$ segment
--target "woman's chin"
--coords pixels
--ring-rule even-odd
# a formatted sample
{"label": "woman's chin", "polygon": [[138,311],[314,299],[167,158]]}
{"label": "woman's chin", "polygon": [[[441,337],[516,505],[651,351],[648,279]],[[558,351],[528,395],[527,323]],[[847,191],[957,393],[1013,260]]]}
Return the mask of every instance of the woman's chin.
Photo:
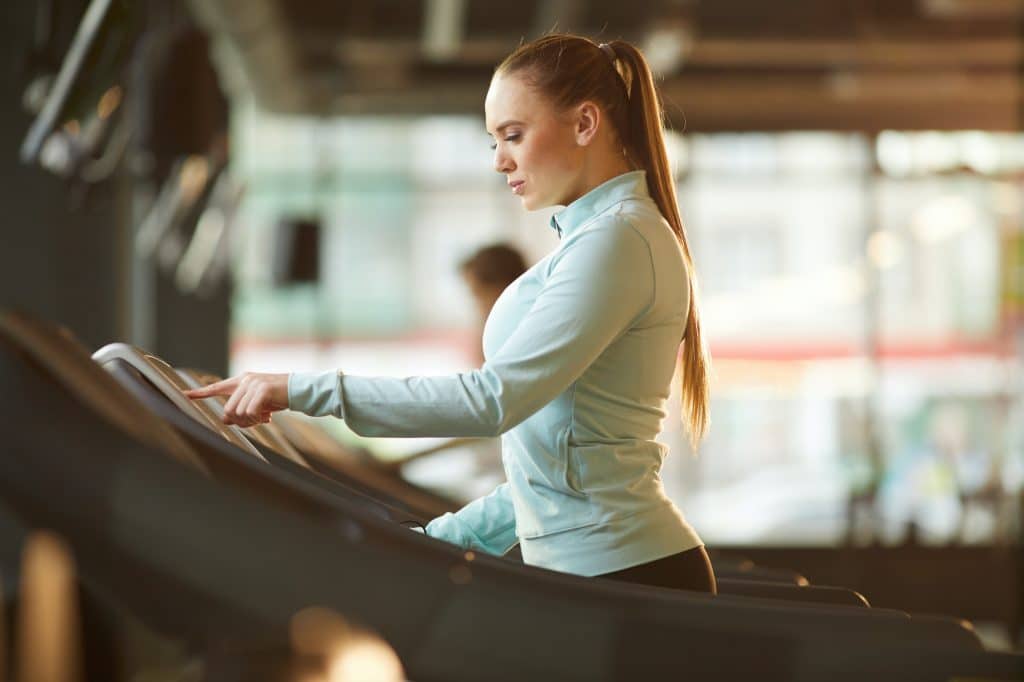
{"label": "woman's chin", "polygon": [[529,196],[523,196],[521,199],[521,204],[526,211],[535,211],[544,208],[548,205],[539,200],[535,197]]}

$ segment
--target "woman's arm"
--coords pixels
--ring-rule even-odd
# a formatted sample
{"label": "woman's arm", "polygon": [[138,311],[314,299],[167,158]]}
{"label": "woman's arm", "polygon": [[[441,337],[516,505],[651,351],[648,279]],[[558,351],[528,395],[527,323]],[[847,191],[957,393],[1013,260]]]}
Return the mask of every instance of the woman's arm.
{"label": "woman's arm", "polygon": [[654,298],[652,257],[647,242],[625,219],[614,217],[588,227],[563,249],[536,301],[501,348],[480,369],[448,376],[420,376],[403,378],[354,376],[335,371],[319,374],[293,373],[288,383],[288,406],[315,416],[332,415],[343,418],[356,433],[366,436],[496,436],[515,426],[563,392],[618,337],[646,313]]}
{"label": "woman's arm", "polygon": [[567,389],[610,343],[647,313],[654,298],[653,263],[648,243],[627,220],[614,215],[589,226],[565,245],[552,264],[552,271],[533,305],[495,355],[479,369],[449,376],[373,377],[349,375],[339,371],[282,375],[247,374],[188,393],[193,398],[230,394],[224,421],[245,426],[264,421],[272,411],[286,407],[315,416],[332,415],[343,418],[355,433],[366,436],[405,437],[432,436],[497,436],[518,424]]}

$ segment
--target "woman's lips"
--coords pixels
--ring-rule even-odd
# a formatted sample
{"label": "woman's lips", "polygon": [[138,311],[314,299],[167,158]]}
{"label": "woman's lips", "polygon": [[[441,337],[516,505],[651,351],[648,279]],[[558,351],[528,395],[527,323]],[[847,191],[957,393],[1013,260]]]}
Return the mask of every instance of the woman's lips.
{"label": "woman's lips", "polygon": [[516,181],[516,182],[509,183],[513,193],[517,195],[521,195],[523,193],[524,181]]}

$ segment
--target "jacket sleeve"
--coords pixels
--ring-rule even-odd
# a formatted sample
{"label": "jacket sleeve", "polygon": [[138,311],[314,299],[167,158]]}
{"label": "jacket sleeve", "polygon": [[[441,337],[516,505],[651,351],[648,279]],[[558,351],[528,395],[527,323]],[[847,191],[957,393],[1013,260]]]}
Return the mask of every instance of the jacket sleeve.
{"label": "jacket sleeve", "polygon": [[508,484],[504,483],[498,486],[491,494],[473,501],[455,513],[447,513],[429,522],[426,528],[426,534],[462,547],[500,556],[504,554],[518,542],[515,530],[515,517],[509,491]]}
{"label": "jacket sleeve", "polygon": [[336,371],[319,374],[294,373],[289,376],[289,407],[314,416],[333,415],[344,419],[355,433],[366,436],[412,437],[435,436],[498,436],[521,422],[569,387],[614,339],[627,330],[649,310],[654,297],[653,261],[647,241],[623,218],[612,215],[586,227],[552,259],[548,276],[534,303],[505,343],[480,369],[448,376],[418,376],[401,378],[355,376]]}

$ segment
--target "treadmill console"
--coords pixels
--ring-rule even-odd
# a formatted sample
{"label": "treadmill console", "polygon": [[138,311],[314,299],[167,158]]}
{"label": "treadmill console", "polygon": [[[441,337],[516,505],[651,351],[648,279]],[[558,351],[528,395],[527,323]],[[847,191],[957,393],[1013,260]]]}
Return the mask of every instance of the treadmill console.
{"label": "treadmill console", "polygon": [[220,435],[233,444],[261,460],[266,461],[263,456],[238,427],[223,424],[219,416],[219,406],[213,398],[193,400],[186,397],[183,392],[192,389],[170,365],[158,357],[132,345],[123,343],[112,343],[101,348],[92,355],[93,359],[103,367],[115,360],[124,361],[135,369],[159,391],[183,412]]}

